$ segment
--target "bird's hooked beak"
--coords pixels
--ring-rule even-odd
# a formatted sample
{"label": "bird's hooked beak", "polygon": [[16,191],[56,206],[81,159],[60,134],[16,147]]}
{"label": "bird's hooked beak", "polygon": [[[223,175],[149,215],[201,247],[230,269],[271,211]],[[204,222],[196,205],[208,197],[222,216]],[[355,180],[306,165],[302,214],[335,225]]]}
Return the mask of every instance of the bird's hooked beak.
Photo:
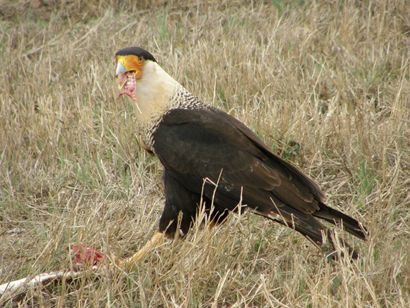
{"label": "bird's hooked beak", "polygon": [[115,75],[118,79],[119,75],[126,73],[126,71],[127,71],[125,67],[121,62],[117,62],[117,66]]}
{"label": "bird's hooked beak", "polygon": [[120,90],[119,96],[127,96],[133,100],[136,100],[136,96],[135,92],[136,88],[136,84],[135,71],[133,71],[127,70],[123,63],[120,61],[117,62],[116,72],[116,76],[119,90]]}

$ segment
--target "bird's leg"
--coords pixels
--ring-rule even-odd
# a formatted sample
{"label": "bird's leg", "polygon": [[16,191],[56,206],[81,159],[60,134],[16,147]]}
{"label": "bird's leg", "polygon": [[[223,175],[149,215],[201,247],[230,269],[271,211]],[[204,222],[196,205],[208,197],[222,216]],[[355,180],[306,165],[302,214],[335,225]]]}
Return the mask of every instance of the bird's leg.
{"label": "bird's leg", "polygon": [[133,266],[145,256],[148,252],[157,247],[162,243],[165,237],[165,233],[161,232],[156,232],[150,240],[137,252],[132,256],[124,260],[119,260],[121,261],[115,262],[121,267],[131,267]]}

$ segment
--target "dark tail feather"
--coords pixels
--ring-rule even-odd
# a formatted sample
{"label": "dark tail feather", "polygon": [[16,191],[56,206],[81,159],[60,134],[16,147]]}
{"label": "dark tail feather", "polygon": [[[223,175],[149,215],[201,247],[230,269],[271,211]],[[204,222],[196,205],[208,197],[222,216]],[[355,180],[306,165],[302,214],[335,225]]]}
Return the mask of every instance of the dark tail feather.
{"label": "dark tail feather", "polygon": [[256,214],[263,216],[281,224],[296,230],[316,245],[331,259],[336,259],[344,254],[342,250],[339,255],[337,252],[337,246],[339,246],[349,254],[352,259],[358,259],[358,253],[348,244],[344,240],[337,238],[335,233],[327,228],[312,216],[304,214],[295,215],[291,215],[291,220],[287,217],[282,216],[282,219],[278,219],[278,215],[272,215],[259,212],[256,212]]}
{"label": "dark tail feather", "polygon": [[366,240],[368,233],[367,229],[356,220],[353,218],[335,209],[329,207],[321,202],[320,206],[320,210],[312,214],[315,215],[314,216],[325,220],[333,224],[343,226],[344,229],[353,235],[363,240]]}

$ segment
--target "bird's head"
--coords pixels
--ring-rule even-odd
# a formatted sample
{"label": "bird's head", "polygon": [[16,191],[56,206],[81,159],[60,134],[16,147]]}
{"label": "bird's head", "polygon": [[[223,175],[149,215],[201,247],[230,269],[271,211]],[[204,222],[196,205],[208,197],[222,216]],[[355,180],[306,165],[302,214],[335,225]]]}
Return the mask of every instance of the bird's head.
{"label": "bird's head", "polygon": [[120,96],[127,96],[135,100],[136,96],[136,85],[137,81],[141,79],[143,75],[144,67],[147,62],[152,62],[156,63],[156,59],[147,51],[141,48],[137,47],[127,47],[129,48],[124,48],[116,52],[115,56],[116,64],[116,75],[120,92]]}
{"label": "bird's head", "polygon": [[116,65],[116,74],[119,90],[120,88],[120,96],[128,97],[137,102],[137,106],[141,111],[150,112],[156,112],[156,110],[163,109],[169,102],[170,97],[174,94],[176,88],[179,84],[171,77],[158,65],[156,60],[152,54],[145,50],[139,47],[128,47],[117,51],[115,55]]}

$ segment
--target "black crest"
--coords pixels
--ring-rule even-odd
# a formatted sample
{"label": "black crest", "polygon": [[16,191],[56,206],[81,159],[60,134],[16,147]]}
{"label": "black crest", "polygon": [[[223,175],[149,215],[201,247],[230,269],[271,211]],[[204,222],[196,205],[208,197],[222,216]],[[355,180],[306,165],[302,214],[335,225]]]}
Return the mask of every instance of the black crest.
{"label": "black crest", "polygon": [[117,51],[115,55],[118,56],[134,55],[139,57],[145,60],[150,60],[156,62],[157,62],[153,55],[147,51],[139,47],[126,47],[128,48],[119,49],[121,50]]}

